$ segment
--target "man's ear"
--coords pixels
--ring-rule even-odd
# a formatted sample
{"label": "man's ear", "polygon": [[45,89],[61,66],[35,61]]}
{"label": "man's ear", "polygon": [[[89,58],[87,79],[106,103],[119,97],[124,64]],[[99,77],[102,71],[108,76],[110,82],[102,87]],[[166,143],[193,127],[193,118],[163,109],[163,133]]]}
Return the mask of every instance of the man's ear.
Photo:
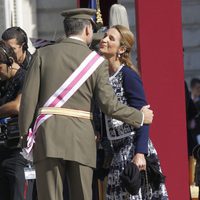
{"label": "man's ear", "polygon": [[89,35],[90,31],[90,28],[88,24],[85,28],[86,35]]}

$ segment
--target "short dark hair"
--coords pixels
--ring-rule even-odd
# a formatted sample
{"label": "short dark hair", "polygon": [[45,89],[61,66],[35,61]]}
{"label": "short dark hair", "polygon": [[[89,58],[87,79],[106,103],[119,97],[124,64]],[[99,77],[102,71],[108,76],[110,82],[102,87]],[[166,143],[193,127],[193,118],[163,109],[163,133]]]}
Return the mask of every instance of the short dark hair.
{"label": "short dark hair", "polygon": [[64,26],[65,33],[67,37],[71,36],[72,35],[76,35],[80,34],[83,30],[85,26],[91,24],[90,20],[81,19],[77,19],[65,18],[63,22]]}
{"label": "short dark hair", "polygon": [[7,41],[11,39],[16,39],[18,45],[22,45],[22,50],[24,51],[22,52],[27,51],[28,47],[28,40],[26,32],[21,28],[16,26],[15,27],[11,27],[5,30],[2,35],[2,39],[5,41]]}
{"label": "short dark hair", "polygon": [[190,83],[190,87],[193,88],[197,85],[195,84],[200,84],[200,79],[198,78],[193,78]]}
{"label": "short dark hair", "polygon": [[11,66],[14,60],[15,63],[16,61],[17,63],[17,58],[15,53],[12,47],[6,43],[7,42],[1,40],[0,43],[0,63],[3,63],[8,65],[6,66]]}

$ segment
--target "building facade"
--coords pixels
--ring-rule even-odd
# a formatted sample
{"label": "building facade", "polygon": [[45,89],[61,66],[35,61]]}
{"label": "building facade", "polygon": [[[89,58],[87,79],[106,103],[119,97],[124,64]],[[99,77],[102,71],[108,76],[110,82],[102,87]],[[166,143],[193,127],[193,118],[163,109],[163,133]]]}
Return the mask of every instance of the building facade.
{"label": "building facade", "polygon": [[[79,1],[67,0],[4,0],[0,0],[0,20],[1,24],[0,29],[0,34],[7,28],[11,26],[19,26],[23,28],[27,33],[29,37],[35,38],[39,38],[51,40],[56,40],[64,35],[62,20],[60,14],[64,9],[75,8],[79,5]],[[185,78],[188,83],[194,77],[200,77],[200,12],[200,0],[182,0],[182,16],[183,38],[184,56],[184,60]],[[118,0],[118,3],[120,3],[126,7],[129,17],[129,21],[131,30],[136,33],[135,15],[135,11],[134,0]]]}

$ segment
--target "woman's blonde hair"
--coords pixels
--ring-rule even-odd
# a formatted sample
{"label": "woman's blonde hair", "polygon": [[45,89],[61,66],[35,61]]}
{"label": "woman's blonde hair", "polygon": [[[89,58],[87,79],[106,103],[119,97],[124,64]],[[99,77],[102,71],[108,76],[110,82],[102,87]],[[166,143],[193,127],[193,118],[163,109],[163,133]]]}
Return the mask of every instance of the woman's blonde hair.
{"label": "woman's blonde hair", "polygon": [[134,66],[131,60],[131,51],[133,46],[135,42],[135,38],[133,33],[126,27],[121,25],[115,25],[110,28],[114,28],[119,32],[121,37],[120,46],[125,48],[125,52],[121,54],[120,55],[119,59],[121,63],[126,65],[131,68],[138,73],[138,69]]}

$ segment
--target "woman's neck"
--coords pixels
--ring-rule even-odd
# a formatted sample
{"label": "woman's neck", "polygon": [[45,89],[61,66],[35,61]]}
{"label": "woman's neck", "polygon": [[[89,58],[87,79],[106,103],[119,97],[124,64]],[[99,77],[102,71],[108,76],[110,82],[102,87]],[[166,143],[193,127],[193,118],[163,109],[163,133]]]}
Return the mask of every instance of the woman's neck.
{"label": "woman's neck", "polygon": [[117,70],[118,72],[118,70],[121,65],[120,61],[118,60],[120,59],[108,59],[109,65],[109,74],[111,75],[115,73]]}

